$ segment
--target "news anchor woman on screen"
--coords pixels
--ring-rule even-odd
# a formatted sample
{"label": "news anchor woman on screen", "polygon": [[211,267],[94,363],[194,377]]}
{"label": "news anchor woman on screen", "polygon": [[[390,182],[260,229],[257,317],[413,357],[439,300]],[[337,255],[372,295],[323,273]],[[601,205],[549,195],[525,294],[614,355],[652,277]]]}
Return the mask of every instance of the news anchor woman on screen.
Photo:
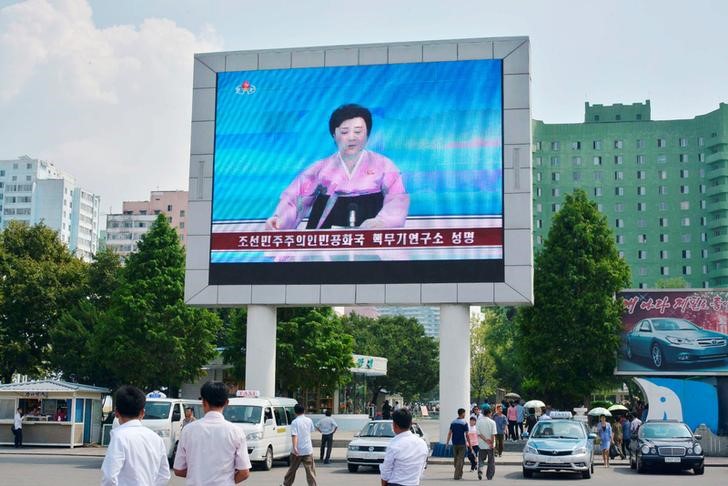
{"label": "news anchor woman on screen", "polygon": [[357,227],[363,229],[396,228],[403,227],[408,213],[409,197],[404,188],[400,171],[390,159],[365,149],[372,126],[372,116],[367,108],[353,103],[339,106],[331,115],[329,122],[329,130],[338,148],[336,153],[314,163],[297,176],[283,192],[273,215],[265,221],[266,230],[280,230],[295,229],[304,218],[308,218],[306,229],[321,229]]}

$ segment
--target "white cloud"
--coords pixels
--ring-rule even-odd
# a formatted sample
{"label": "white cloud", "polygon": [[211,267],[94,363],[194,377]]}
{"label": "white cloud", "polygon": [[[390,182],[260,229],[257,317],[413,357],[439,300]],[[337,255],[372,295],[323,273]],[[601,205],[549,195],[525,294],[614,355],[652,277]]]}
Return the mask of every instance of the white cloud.
{"label": "white cloud", "polygon": [[193,53],[220,50],[222,43],[210,26],[197,35],[166,19],[146,19],[138,25],[121,25],[102,29],[94,25],[91,8],[85,0],[31,0],[0,9],[0,105],[0,160],[23,154],[46,159],[75,176],[79,183],[102,196],[102,207],[120,210],[121,200],[146,198],[152,189],[187,189]]}

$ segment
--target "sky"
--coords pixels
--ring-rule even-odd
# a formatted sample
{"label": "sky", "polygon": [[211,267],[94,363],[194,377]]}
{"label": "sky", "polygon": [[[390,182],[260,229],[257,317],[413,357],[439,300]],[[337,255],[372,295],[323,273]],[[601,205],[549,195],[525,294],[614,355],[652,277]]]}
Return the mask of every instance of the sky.
{"label": "sky", "polygon": [[103,213],[120,211],[122,201],[148,199],[150,191],[187,189],[191,108],[193,54],[201,52],[526,35],[531,39],[532,86],[531,99],[533,117],[551,123],[576,123],[583,120],[584,102],[611,104],[651,101],[653,119],[690,118],[717,109],[720,102],[728,102],[728,48],[723,40],[728,3],[722,0],[663,1],[471,0],[369,0],[364,2],[271,0],[260,2],[224,0],[0,0],[0,161],[24,155],[47,160],[76,177],[78,184],[102,196]]}

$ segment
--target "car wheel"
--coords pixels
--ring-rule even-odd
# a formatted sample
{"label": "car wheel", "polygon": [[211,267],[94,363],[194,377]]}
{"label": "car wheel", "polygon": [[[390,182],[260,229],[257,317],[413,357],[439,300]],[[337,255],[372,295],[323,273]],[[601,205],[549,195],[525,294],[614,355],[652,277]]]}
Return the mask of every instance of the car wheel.
{"label": "car wheel", "polygon": [[582,473],[581,474],[583,479],[590,479],[591,477],[591,471],[589,470],[585,470],[587,471],[582,471]]}
{"label": "car wheel", "polygon": [[704,473],[704,464],[701,464],[700,466],[693,468],[693,471],[695,475],[703,475]]}
{"label": "car wheel", "polygon": [[273,451],[271,446],[270,445],[267,449],[266,454],[262,463],[261,466],[263,470],[267,471],[271,470],[273,463]]}
{"label": "car wheel", "polygon": [[286,466],[290,466],[291,462],[291,454],[289,454],[285,457],[284,462],[284,463]]}
{"label": "car wheel", "polygon": [[663,367],[664,363],[664,356],[661,348],[658,343],[652,343],[650,350],[650,356],[652,364],[654,368],[659,369]]}
{"label": "car wheel", "polygon": [[532,478],[533,476],[533,471],[523,468],[523,472],[522,470],[523,476],[525,478]]}
{"label": "car wheel", "polygon": [[594,467],[593,456],[590,464],[590,471],[593,475],[594,471]]}
{"label": "car wheel", "polygon": [[355,473],[358,471],[359,467],[359,465],[355,464],[350,464],[350,462],[347,466],[349,472],[351,473]]}

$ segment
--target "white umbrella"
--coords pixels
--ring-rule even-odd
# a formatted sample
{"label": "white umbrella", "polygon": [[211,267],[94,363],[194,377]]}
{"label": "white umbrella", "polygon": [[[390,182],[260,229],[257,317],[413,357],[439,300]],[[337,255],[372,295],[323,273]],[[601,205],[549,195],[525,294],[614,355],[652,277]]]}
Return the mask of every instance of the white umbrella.
{"label": "white umbrella", "polygon": [[595,408],[590,410],[588,413],[589,416],[599,416],[604,415],[608,417],[612,416],[611,412],[605,408],[601,407],[597,407]]}
{"label": "white umbrella", "polygon": [[543,402],[539,400],[530,400],[524,404],[524,408],[530,409],[531,408],[544,408],[545,406],[544,402]]}
{"label": "white umbrella", "polygon": [[608,408],[609,411],[614,412],[626,412],[630,410],[626,407],[620,404],[615,404]]}
{"label": "white umbrella", "polygon": [[510,392],[506,394],[505,394],[504,398],[507,400],[519,400],[521,399],[520,395],[514,392]]}

